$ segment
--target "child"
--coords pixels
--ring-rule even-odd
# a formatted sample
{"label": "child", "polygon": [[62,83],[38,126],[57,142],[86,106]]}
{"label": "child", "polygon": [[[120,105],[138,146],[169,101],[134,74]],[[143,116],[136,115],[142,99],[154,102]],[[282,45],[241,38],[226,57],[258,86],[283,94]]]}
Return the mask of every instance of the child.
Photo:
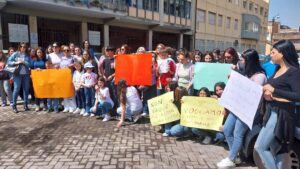
{"label": "child", "polygon": [[82,85],[81,84],[81,80],[83,76],[84,73],[82,67],[82,62],[75,62],[74,64],[75,70],[73,74],[73,82],[75,89],[75,96],[77,108],[76,109],[73,113],[76,114],[80,113],[80,115],[83,115],[85,112],[85,100],[84,89]]}
{"label": "child", "polygon": [[[163,134],[164,137],[171,136],[176,136],[178,137],[183,135],[188,132],[188,128],[181,125],[180,125],[179,121],[178,121],[166,124],[165,125],[165,132]],[[175,89],[174,96],[174,103],[178,109],[179,111],[181,108],[181,98],[184,96],[188,96],[188,91],[183,87],[178,87]]]}
{"label": "child", "polygon": [[114,104],[110,96],[109,90],[108,87],[105,86],[105,79],[102,77],[101,76],[98,80],[98,90],[96,91],[95,98],[96,99],[95,102],[94,106],[91,110],[91,112],[95,113],[97,115],[104,116],[103,122],[109,121],[111,117],[110,116],[109,114],[110,108],[111,110],[114,105]]}
{"label": "child", "polygon": [[84,68],[86,71],[83,75],[82,77],[81,84],[82,85],[84,89],[85,101],[85,110],[86,112],[82,115],[85,116],[90,116],[88,115],[94,116],[94,114],[90,114],[90,110],[93,104],[95,94],[95,90],[94,87],[97,81],[97,74],[93,73],[92,71],[94,67],[90,62],[88,62],[84,64]]}
{"label": "child", "polygon": [[[48,106],[47,113],[49,113],[53,111],[53,108],[55,113],[59,113],[58,104],[59,106],[59,100],[58,98],[54,98],[52,99],[47,99],[47,108]],[[53,69],[54,67],[54,66],[51,61],[52,60],[48,60],[48,62],[47,60],[45,64],[46,68],[47,69]]]}

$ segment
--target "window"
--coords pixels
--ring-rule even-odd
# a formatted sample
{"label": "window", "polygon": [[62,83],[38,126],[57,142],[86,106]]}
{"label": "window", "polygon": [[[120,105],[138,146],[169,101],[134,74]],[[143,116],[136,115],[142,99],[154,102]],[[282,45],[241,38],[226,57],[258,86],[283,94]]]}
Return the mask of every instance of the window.
{"label": "window", "polygon": [[179,1],[181,0],[175,0],[175,12],[176,16],[180,17],[180,5]]}
{"label": "window", "polygon": [[247,6],[247,0],[243,0],[243,8],[245,8],[246,10]]}
{"label": "window", "polygon": [[235,19],[234,24],[234,30],[238,30],[238,19]]}
{"label": "window", "polygon": [[164,12],[165,14],[169,14],[169,2],[168,4],[169,1],[168,0],[164,0]]}
{"label": "window", "polygon": [[268,9],[265,10],[265,15],[263,16],[268,17]]}
{"label": "window", "polygon": [[254,3],[250,2],[249,7],[249,11],[252,11],[253,9],[253,4]]}
{"label": "window", "polygon": [[218,15],[218,26],[221,27],[222,27],[223,21],[223,16],[222,15]]}
{"label": "window", "polygon": [[143,4],[143,0],[137,0],[137,8],[142,9],[143,9],[144,5]]}
{"label": "window", "polygon": [[256,13],[258,13],[258,7],[257,3],[254,7],[255,14]]}
{"label": "window", "polygon": [[212,25],[215,25],[216,23],[216,14],[211,12],[209,12],[208,15],[208,23]]}
{"label": "window", "polygon": [[175,0],[170,0],[169,3],[170,3],[169,6],[169,11],[170,13],[168,14],[175,15]]}
{"label": "window", "polygon": [[153,4],[152,3],[153,11],[154,11],[158,12],[159,10],[159,0],[152,0]]}
{"label": "window", "polygon": [[207,13],[203,10],[197,10],[197,22],[204,23],[205,21],[205,17],[206,17],[205,13]]}
{"label": "window", "polygon": [[230,17],[227,17],[226,22],[226,28],[230,29],[231,19]]}
{"label": "window", "polygon": [[260,7],[260,15],[263,15],[263,12],[264,8],[262,7]]}
{"label": "window", "polygon": [[257,23],[253,22],[247,22],[245,26],[245,30],[249,32],[255,32],[255,33],[259,32],[259,25]]}
{"label": "window", "polygon": [[191,17],[191,2],[187,1],[185,1],[185,18],[190,19]]}

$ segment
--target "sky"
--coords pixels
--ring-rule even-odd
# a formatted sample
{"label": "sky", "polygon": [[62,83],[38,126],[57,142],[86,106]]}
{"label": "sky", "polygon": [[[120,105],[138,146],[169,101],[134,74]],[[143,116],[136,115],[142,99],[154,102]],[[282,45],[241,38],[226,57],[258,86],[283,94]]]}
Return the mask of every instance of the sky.
{"label": "sky", "polygon": [[269,6],[270,4],[269,11],[269,20],[272,20],[272,18],[278,15],[280,16],[279,21],[280,21],[282,25],[286,25],[292,28],[299,28],[300,24],[300,0],[270,0]]}

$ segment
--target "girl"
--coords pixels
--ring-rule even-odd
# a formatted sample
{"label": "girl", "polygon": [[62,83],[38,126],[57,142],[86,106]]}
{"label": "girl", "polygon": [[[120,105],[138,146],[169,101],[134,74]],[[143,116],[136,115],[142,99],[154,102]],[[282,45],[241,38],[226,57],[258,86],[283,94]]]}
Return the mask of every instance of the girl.
{"label": "girl", "polygon": [[[37,70],[47,69],[46,68],[46,61],[44,55],[44,53],[41,47],[39,47],[38,49],[37,47],[35,54],[36,52],[36,59],[32,61],[31,68]],[[44,99],[35,98],[35,102],[36,106],[35,111],[37,112],[41,110],[40,103],[42,101],[44,105],[43,111],[46,111],[47,109],[47,101],[48,100]]]}
{"label": "girl", "polygon": [[[229,156],[218,163],[217,165],[219,168],[234,167],[235,167],[238,154],[242,147],[243,141],[243,139],[248,129],[248,126],[236,116],[232,113],[230,112],[225,122],[224,127],[224,131],[225,137],[229,147],[230,153],[229,151]],[[248,49],[242,53],[242,57],[244,58],[245,64],[245,68],[244,75],[251,80],[260,85],[264,85],[267,79],[263,69],[260,64],[259,59],[258,53],[253,49]]]}
{"label": "girl", "polygon": [[214,58],[213,53],[210,52],[206,52],[204,55],[203,60],[204,62],[209,63],[213,63],[214,62]]}
{"label": "girl", "polygon": [[117,113],[121,115],[121,117],[120,121],[117,126],[118,127],[120,128],[124,122],[125,118],[125,117],[131,121],[132,121],[136,122],[140,116],[140,112],[141,113],[143,108],[141,99],[140,98],[138,92],[135,87],[131,86],[127,86],[126,80],[125,80],[122,79],[118,81],[118,85],[117,87],[118,91],[118,95],[120,106],[117,110]]}
{"label": "girl", "polygon": [[110,99],[110,95],[108,87],[105,86],[105,79],[102,77],[101,76],[98,80],[98,87],[99,87],[97,91],[96,90],[95,99],[95,104],[91,111],[97,115],[104,116],[103,122],[109,121],[111,117],[109,114],[110,108],[111,110],[114,105],[114,104],[111,98]]}
{"label": "girl", "polygon": [[95,88],[94,87],[97,82],[97,74],[93,73],[92,71],[94,67],[90,62],[88,62],[84,64],[84,68],[86,71],[83,75],[82,77],[81,84],[82,85],[84,89],[85,101],[85,110],[86,112],[82,115],[85,116],[94,116],[94,114],[90,114],[90,110],[94,102],[95,90],[94,92]]}
{"label": "girl", "polygon": [[[183,134],[188,132],[188,128],[180,125],[178,121],[170,123],[166,124],[165,125],[165,132],[163,134],[164,137],[172,136],[176,136],[178,137],[183,135]],[[178,109],[179,110],[181,110],[181,98],[184,96],[188,96],[188,92],[185,87],[180,86],[176,88],[174,94],[174,103]]]}
{"label": "girl", "polygon": [[13,103],[12,102],[12,94],[11,87],[9,81],[10,77],[8,72],[4,70],[7,61],[7,57],[4,55],[2,50],[0,50],[0,77],[1,75],[0,84],[0,93],[2,101],[2,105],[1,106],[3,107],[7,105],[7,98],[8,96],[9,104]]}
{"label": "girl", "polygon": [[[85,112],[85,100],[84,89],[82,85],[81,84],[81,80],[83,76],[84,73],[82,67],[82,62],[75,62],[74,64],[75,70],[73,74],[73,84],[75,88],[75,96],[77,108],[76,109],[73,113],[76,114],[80,113],[80,115],[83,115]],[[76,47],[75,50],[76,52]]]}

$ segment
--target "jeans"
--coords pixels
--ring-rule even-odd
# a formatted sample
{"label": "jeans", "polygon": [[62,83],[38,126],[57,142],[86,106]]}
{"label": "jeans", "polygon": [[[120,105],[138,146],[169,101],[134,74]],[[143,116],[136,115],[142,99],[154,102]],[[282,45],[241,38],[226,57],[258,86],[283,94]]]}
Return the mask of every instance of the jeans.
{"label": "jeans", "polygon": [[[125,118],[130,120],[131,121],[132,121],[132,117],[140,113],[141,113],[142,109],[133,111],[134,110],[131,110],[129,106],[126,105],[125,116]],[[122,107],[118,107],[120,108],[117,108],[117,112],[120,116],[122,112]]]}
{"label": "jeans", "polygon": [[107,84],[106,84],[109,89],[110,94],[111,98],[114,103],[114,108],[117,108],[119,105],[117,95],[117,90],[115,84],[114,86],[114,81],[112,80],[113,81],[108,81]]}
{"label": "jeans", "polygon": [[202,129],[195,128],[191,128],[191,131],[194,135],[199,136],[207,136],[209,133],[206,131]]}
{"label": "jeans", "polygon": [[53,98],[55,99],[47,99],[47,103],[48,109],[52,109],[53,108],[55,112],[58,112],[59,110],[58,106],[59,108],[59,99],[57,98]]}
{"label": "jeans", "polygon": [[2,101],[2,104],[6,104],[7,102],[7,98],[8,96],[9,104],[12,103],[12,95],[11,86],[9,82],[9,80],[0,80],[0,93]]}
{"label": "jeans", "polygon": [[79,109],[81,109],[85,108],[85,97],[84,90],[85,89],[81,88],[79,90],[75,92],[76,104]]}
{"label": "jeans", "polygon": [[274,131],[277,121],[277,113],[273,112],[272,111],[269,119],[266,125],[261,130],[256,141],[254,148],[256,152],[257,152],[266,169],[274,169],[278,168],[276,166],[275,159],[270,150],[271,149],[269,149],[272,142],[275,138]]}
{"label": "jeans", "polygon": [[228,116],[224,125],[224,134],[228,144],[230,150],[229,157],[232,161],[234,161],[242,147],[243,142],[245,134],[248,129],[248,126],[232,113],[231,112]]}
{"label": "jeans", "polygon": [[14,83],[13,98],[13,106],[16,106],[17,100],[18,95],[22,84],[23,88],[23,93],[24,105],[27,105],[28,103],[28,98],[30,82],[30,76],[28,75],[21,75],[17,76],[14,76],[13,79]]}
{"label": "jeans", "polygon": [[142,92],[143,98],[143,112],[149,114],[148,106],[147,102],[148,100],[153,98],[156,97],[156,86],[154,85],[152,86],[150,86],[147,90]]}
{"label": "jeans", "polygon": [[96,115],[101,115],[99,116],[105,115],[109,113],[110,109],[112,109],[112,105],[110,103],[106,102],[99,102],[96,109]]}
{"label": "jeans", "polygon": [[74,111],[76,108],[76,102],[75,97],[70,97],[72,98],[64,98],[63,102],[64,106],[64,108],[70,110],[70,111]]}
{"label": "jeans", "polygon": [[169,135],[170,136],[174,136],[179,137],[183,135],[183,134],[188,132],[188,127],[183,126],[179,124],[172,125],[174,124],[171,123],[167,123],[169,124],[165,124],[165,133]]}
{"label": "jeans", "polygon": [[165,93],[166,93],[165,88],[164,86],[162,89],[156,89],[156,95],[159,96]]}
{"label": "jeans", "polygon": [[95,98],[95,92],[93,87],[89,87],[91,88],[84,88],[85,102],[85,109],[86,113],[90,113],[90,110],[93,105]]}

